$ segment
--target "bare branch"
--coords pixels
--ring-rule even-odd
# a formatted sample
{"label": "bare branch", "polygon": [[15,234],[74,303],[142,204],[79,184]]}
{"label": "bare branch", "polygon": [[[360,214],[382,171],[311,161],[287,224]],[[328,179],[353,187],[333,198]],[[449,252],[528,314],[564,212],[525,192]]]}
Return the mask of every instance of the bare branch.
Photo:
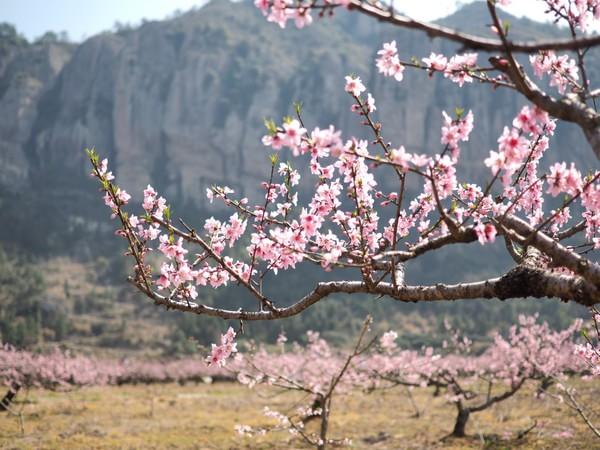
{"label": "bare branch", "polygon": [[501,394],[489,397],[486,401],[479,405],[475,406],[468,407],[470,412],[478,412],[486,409],[495,403],[500,402],[512,396],[521,388],[525,381],[525,378],[521,378],[518,383],[514,384],[509,390],[505,391]]}

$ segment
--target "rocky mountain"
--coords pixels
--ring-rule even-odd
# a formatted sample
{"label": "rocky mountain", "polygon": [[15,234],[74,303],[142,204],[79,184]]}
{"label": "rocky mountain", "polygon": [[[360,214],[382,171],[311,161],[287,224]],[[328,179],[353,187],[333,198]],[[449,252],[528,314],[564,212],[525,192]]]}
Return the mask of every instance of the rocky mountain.
{"label": "rocky mountain", "polygon": [[[421,34],[394,29],[357,14],[339,13],[333,20],[325,19],[307,30],[282,30],[266,22],[251,4],[218,0],[168,21],[146,23],[139,28],[97,35],[77,46],[60,44],[8,45],[8,58],[0,58],[0,110],[6,119],[0,126],[0,183],[5,190],[30,189],[56,205],[73,221],[88,222],[89,217],[79,207],[87,203],[72,191],[90,191],[83,148],[92,146],[109,157],[122,185],[136,195],[149,181],[160,187],[176,205],[204,206],[202,191],[211,183],[224,183],[251,195],[266,174],[266,154],[260,142],[265,117],[279,118],[291,112],[293,100],[304,102],[306,120],[312,125],[335,125],[349,134],[365,133],[349,111],[350,100],[341,87],[344,75],[351,73],[360,74],[377,99],[387,140],[402,143],[414,151],[430,152],[439,148],[440,111],[458,106],[474,109],[478,122],[463,164],[467,174],[476,173],[485,154],[523,101],[513,94],[493,95],[487,86],[470,86],[460,91],[439,77],[429,80],[421,74],[408,71],[404,83],[396,83],[377,74],[373,64],[374,54],[383,41],[396,38],[403,55],[427,56],[429,49],[451,54],[455,47],[439,40],[431,43]],[[474,4],[445,19],[446,24],[472,28],[485,22],[470,19],[481,13],[482,5]],[[573,158],[592,164],[594,158],[575,131],[563,134],[557,144],[577,149]],[[551,33],[551,28],[514,20],[515,30],[528,30],[538,36]]]}
{"label": "rocky mountain", "polygon": [[[374,57],[383,42],[395,39],[403,56],[427,57],[430,51],[452,54],[458,49],[452,44],[438,40],[431,42],[422,34],[383,25],[361,15],[341,12],[331,19],[322,19],[307,30],[285,29],[267,23],[251,2],[212,1],[203,7],[164,21],[147,22],[137,28],[99,34],[78,45],[59,42],[26,43],[7,24],[0,29],[0,150],[0,241],[37,254],[66,256],[91,261],[100,253],[116,255],[108,217],[92,181],[83,148],[94,147],[109,159],[121,185],[138,198],[144,185],[151,182],[174,203],[176,213],[194,221],[206,207],[203,192],[211,183],[225,184],[252,198],[268,170],[267,153],[259,140],[264,133],[263,118],[271,117],[277,120],[293,111],[293,101],[302,101],[308,127],[333,124],[347,135],[368,136],[350,110],[351,100],[343,90],[344,75],[359,74],[375,97],[386,139],[418,152],[438,152],[441,110],[453,111],[458,105],[476,113],[476,128],[462,158],[461,169],[465,177],[482,179],[481,163],[503,129],[525,102],[509,91],[496,96],[488,86],[470,85],[460,90],[439,76],[431,78],[408,70],[402,84],[383,77],[376,72]],[[553,144],[559,148],[559,157],[593,167],[598,163],[577,129],[565,126]],[[489,33],[482,18],[484,5],[475,2],[442,21],[446,25],[481,34]],[[556,34],[554,28],[521,19],[509,18],[518,37],[540,38]],[[440,271],[421,271],[418,265],[413,271],[419,279],[457,275],[438,260]],[[476,271],[493,271],[507,262],[500,259]],[[475,259],[467,254],[462,260],[467,264]],[[594,65],[590,77],[598,76]]]}
{"label": "rocky mountain", "polygon": [[25,153],[25,146],[33,132],[33,125],[37,118],[40,99],[53,85],[66,63],[70,60],[74,46],[60,43],[41,43],[34,45],[18,38],[16,30],[5,24],[0,29],[0,114],[3,119],[0,124],[0,178],[2,185],[21,188],[28,184],[30,163]]}

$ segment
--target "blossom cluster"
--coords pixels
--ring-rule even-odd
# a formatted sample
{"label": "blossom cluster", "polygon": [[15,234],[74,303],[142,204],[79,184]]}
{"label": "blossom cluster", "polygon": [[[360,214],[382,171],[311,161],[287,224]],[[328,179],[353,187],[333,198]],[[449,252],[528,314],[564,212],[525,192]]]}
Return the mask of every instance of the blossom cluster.
{"label": "blossom cluster", "polygon": [[586,364],[577,355],[574,337],[582,325],[580,320],[575,321],[571,326],[561,331],[552,330],[546,323],[539,323],[536,316],[520,316],[518,325],[512,326],[506,336],[496,334],[492,343],[480,354],[471,353],[472,342],[448,324],[447,329],[450,334],[450,341],[444,341],[442,348],[436,349],[428,347],[418,351],[399,348],[393,341],[394,335],[386,332],[380,340],[380,353],[369,354],[361,363],[361,367],[369,374],[366,378],[369,390],[384,389],[399,385],[412,389],[434,386],[437,393],[443,393],[446,400],[458,408],[457,425],[453,433],[460,435],[464,432],[464,423],[461,418],[461,411],[468,419],[469,413],[481,411],[516,394],[528,380],[538,380],[550,385],[567,374],[587,372]]}
{"label": "blossom cluster", "polygon": [[[294,268],[307,258],[320,264],[326,269],[362,261],[380,251],[382,241],[395,243],[410,236],[412,229],[417,231],[417,242],[449,234],[451,222],[463,224],[473,221],[473,230],[481,244],[493,242],[498,232],[495,220],[509,213],[523,213],[532,225],[541,223],[545,217],[543,192],[554,196],[565,194],[580,199],[585,211],[587,238],[597,246],[600,242],[596,235],[600,218],[600,189],[597,184],[598,173],[585,179],[573,164],[554,163],[545,174],[539,174],[539,166],[555,128],[555,121],[537,107],[524,106],[498,139],[498,146],[484,162],[491,170],[493,178],[487,191],[498,177],[504,187],[501,195],[495,198],[476,184],[458,182],[457,165],[460,160],[460,143],[468,140],[475,124],[472,112],[459,111],[454,119],[444,111],[440,142],[444,150],[433,156],[408,152],[404,146],[385,146],[384,154],[374,153],[369,141],[352,138],[343,141],[341,133],[332,126],[324,129],[316,128],[309,132],[298,119],[286,118],[280,127],[273,122],[267,122],[268,134],[263,137],[264,146],[277,151],[288,148],[294,158],[309,157],[310,173],[318,179],[312,197],[306,205],[299,205],[297,187],[302,177],[288,162],[278,164],[274,158],[271,179],[263,184],[265,194],[263,203],[252,207],[246,198],[235,199],[233,190],[227,187],[213,187],[206,193],[210,200],[219,199],[235,210],[226,223],[210,217],[204,225],[205,240],[183,235],[175,236],[165,215],[166,203],[150,185],[144,192],[144,218],[129,216],[129,231],[143,243],[158,238],[158,251],[166,258],[160,267],[160,276],[154,282],[159,290],[169,290],[168,297],[190,301],[198,297],[196,287],[209,285],[214,288],[226,285],[233,279],[250,283],[260,264],[273,273]],[[413,173],[423,178],[423,191],[411,201],[408,209],[400,208],[398,193],[379,191],[374,171],[390,165],[401,174]],[[365,87],[359,77],[347,76],[345,89],[354,99],[356,107],[369,119],[375,105],[370,96],[364,97]],[[246,249],[248,260],[236,260],[224,253],[244,236],[248,229],[252,229]],[[550,230],[555,233],[570,224],[570,208],[551,211]],[[112,212],[126,204],[118,198],[129,195],[116,187],[106,192]],[[380,220],[384,206],[398,206],[397,214],[381,229]],[[206,252],[190,255],[185,241],[202,244]],[[109,182],[104,174],[107,165],[103,162],[102,171],[96,175],[105,183]],[[446,220],[431,220],[436,211]],[[152,250],[143,245],[143,253]]]}
{"label": "blossom cluster", "polygon": [[[518,324],[510,328],[506,335],[496,334],[491,344],[481,353],[473,352],[471,340],[445,321],[448,337],[440,348],[427,347],[415,350],[402,349],[397,343],[398,333],[392,330],[383,333],[375,345],[354,360],[336,388],[336,393],[347,394],[356,389],[370,391],[402,385],[412,389],[434,386],[441,390],[448,402],[464,408],[475,406],[475,411],[483,410],[517,392],[527,380],[540,380],[551,381],[574,373],[585,374],[588,366],[577,355],[576,337],[583,323],[578,320],[564,330],[554,330],[535,316],[519,316]],[[295,435],[307,433],[305,425],[314,417],[323,413],[318,395],[327,393],[339,370],[346,360],[343,354],[333,349],[316,332],[307,332],[307,346],[291,343],[291,352],[280,337],[278,347],[270,351],[262,345],[257,351],[246,353],[237,362],[244,360],[237,380],[251,388],[264,384],[285,390],[298,390],[312,394],[305,404],[291,408],[284,413],[266,407],[264,415],[277,423],[273,426],[255,427],[236,425],[236,431],[243,436],[253,436],[275,431],[286,431]],[[510,395],[502,394],[491,396],[491,392],[510,392]]]}
{"label": "blossom cluster", "polygon": [[550,86],[554,86],[558,89],[559,93],[564,94],[569,84],[576,87],[579,80],[579,69],[575,60],[566,55],[557,56],[553,51],[543,51],[535,55],[531,55],[530,59],[535,75],[542,79],[545,74],[549,75],[550,79]]}
{"label": "blossom cluster", "polygon": [[352,442],[348,438],[335,440],[328,438],[321,427],[321,435],[316,435],[307,431],[306,424],[317,417],[325,424],[329,420],[331,395],[348,394],[355,386],[366,383],[362,380],[363,375],[353,360],[354,355],[350,357],[333,348],[317,332],[307,331],[307,344],[303,346],[295,342],[291,346],[291,352],[286,344],[287,339],[283,333],[277,338],[278,350],[270,353],[263,345],[258,349],[244,354],[237,362],[243,361],[238,376],[238,381],[250,388],[263,384],[282,390],[301,391],[308,394],[308,399],[285,412],[278,411],[265,407],[263,414],[268,418],[275,421],[275,425],[264,427],[251,427],[247,425],[238,424],[235,428],[240,436],[254,436],[276,431],[284,431],[296,436],[300,436],[307,442],[319,446],[326,442],[337,445],[348,445]]}
{"label": "blossom cluster", "polygon": [[[313,22],[311,12],[314,2],[301,0],[302,1],[292,0],[255,0],[255,4],[264,14],[269,22],[277,23],[281,28],[285,28],[286,24],[288,20],[294,20],[296,26],[299,28],[309,25]],[[325,0],[324,6],[334,7],[337,6],[347,6],[351,0]]]}
{"label": "blossom cluster", "polygon": [[555,20],[565,20],[574,27],[586,32],[593,21],[600,19],[600,0],[544,0],[548,8],[548,12],[554,16]]}
{"label": "blossom cluster", "polygon": [[592,308],[592,320],[591,333],[589,334],[584,331],[583,335],[585,336],[586,342],[582,344],[578,344],[575,349],[577,355],[588,367],[592,375],[596,377],[600,376],[600,313],[596,308]]}
{"label": "blossom cluster", "polygon": [[[303,346],[295,342],[291,344],[286,344],[279,338],[280,343],[278,352],[270,352],[264,345],[254,351],[243,354],[246,363],[238,374],[238,381],[247,386],[253,387],[259,384],[273,385],[279,387],[293,389],[300,384],[314,395],[325,394],[342,366],[344,362],[343,354],[329,344],[317,331],[307,331],[307,344]],[[353,381],[360,375],[351,371],[343,380],[337,392],[347,392],[353,387]]]}
{"label": "blossom cluster", "polygon": [[212,344],[211,355],[207,357],[207,362],[209,366],[215,365],[222,367],[226,364],[226,360],[233,354],[237,352],[237,345],[234,341],[236,334],[232,327],[230,327],[225,334],[221,335],[220,345]]}
{"label": "blossom cluster", "polygon": [[26,351],[21,351],[7,344],[0,344],[0,383],[10,386],[29,387],[38,387],[51,390],[62,390],[75,386],[83,386],[105,384],[109,381],[109,374],[104,372],[105,366],[99,361],[79,356],[73,356],[57,351],[47,354],[37,354]]}

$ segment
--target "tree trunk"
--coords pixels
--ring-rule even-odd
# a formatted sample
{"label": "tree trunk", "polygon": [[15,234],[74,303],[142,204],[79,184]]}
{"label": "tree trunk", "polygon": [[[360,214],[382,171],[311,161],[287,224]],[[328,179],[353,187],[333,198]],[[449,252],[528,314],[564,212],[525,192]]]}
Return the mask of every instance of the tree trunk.
{"label": "tree trunk", "polygon": [[465,430],[470,414],[470,409],[466,408],[459,407],[457,416],[453,432],[452,431],[452,436],[457,437],[465,437]]}
{"label": "tree trunk", "polygon": [[327,446],[327,442],[328,422],[330,410],[331,401],[331,397],[324,399],[322,401],[321,425],[320,432],[320,441],[317,447],[318,450],[325,450]]}
{"label": "tree trunk", "polygon": [[9,408],[13,400],[16,396],[21,387],[18,383],[14,383],[12,384],[11,384],[8,391],[5,395],[0,402],[0,411],[7,411]]}
{"label": "tree trunk", "polygon": [[536,391],[536,394],[539,395],[544,394],[554,383],[554,381],[550,378],[543,378],[540,383]]}
{"label": "tree trunk", "polygon": [[416,403],[409,387],[405,385],[405,389],[408,397],[413,407],[414,411],[413,417],[418,418],[422,415]]}

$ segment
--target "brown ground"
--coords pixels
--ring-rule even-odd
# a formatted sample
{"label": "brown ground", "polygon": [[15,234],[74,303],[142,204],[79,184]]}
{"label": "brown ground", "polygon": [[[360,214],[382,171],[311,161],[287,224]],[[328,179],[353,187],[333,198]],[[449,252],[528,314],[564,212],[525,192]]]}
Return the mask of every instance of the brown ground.
{"label": "brown ground", "polygon": [[[275,391],[264,388],[251,390],[236,384],[219,383],[211,385],[164,385],[85,388],[74,392],[61,393],[33,390],[27,396],[22,392],[14,408],[23,410],[23,435],[18,417],[0,413],[0,448],[13,449],[229,449],[284,449],[309,448],[296,438],[282,432],[252,438],[238,436],[234,430],[235,424],[266,425],[273,423],[261,413],[265,405],[284,411],[301,397],[288,394],[274,396]],[[511,399],[489,410],[473,415],[467,430],[471,437],[464,439],[442,439],[452,428],[454,407],[445,403],[444,398],[433,398],[430,391],[423,389],[415,390],[415,400],[424,413],[420,418],[413,417],[413,409],[404,391],[400,389],[370,394],[358,394],[334,398],[331,431],[331,437],[350,437],[353,449],[412,449],[439,448],[450,449],[481,448],[498,449],[521,448],[544,449],[600,449],[600,443],[572,410],[554,399],[536,400],[533,395],[532,385]],[[590,406],[600,390],[599,384],[578,381],[583,403]],[[532,425],[536,420],[538,424],[524,439],[514,440],[516,432]],[[556,437],[561,432],[574,435],[569,438]]]}

